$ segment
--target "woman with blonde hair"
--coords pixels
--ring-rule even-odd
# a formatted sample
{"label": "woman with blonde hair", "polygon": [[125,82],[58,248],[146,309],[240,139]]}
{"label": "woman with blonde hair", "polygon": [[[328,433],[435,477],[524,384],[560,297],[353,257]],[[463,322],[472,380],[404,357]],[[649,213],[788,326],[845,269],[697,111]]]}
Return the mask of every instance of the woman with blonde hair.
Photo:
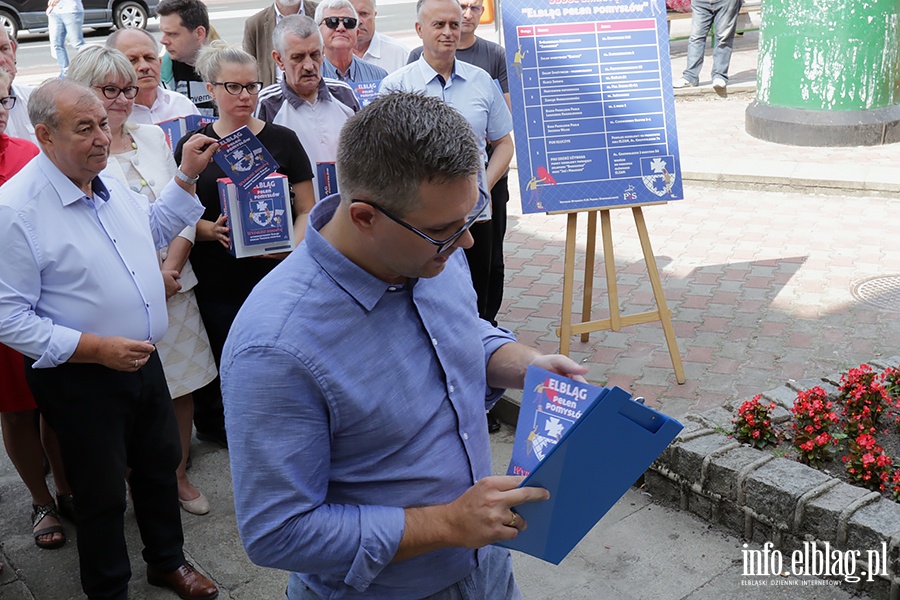
{"label": "woman with blonde hair", "polygon": [[[173,401],[182,447],[182,460],[177,470],[179,501],[185,511],[199,515],[209,512],[208,499],[190,483],[186,471],[191,439],[193,411],[192,392],[216,379],[216,371],[207,335],[202,323],[193,290],[196,280],[188,258],[195,236],[194,228],[185,228],[165,250],[159,251],[160,267],[166,290],[169,327],[165,336],[157,346]],[[92,46],[81,51],[70,64],[68,78],[91,87],[106,108],[111,135],[110,156],[106,171],[133,190],[154,201],[175,174],[176,166],[164,134],[158,126],[128,123],[138,90],[136,72],[123,53],[111,48]]]}
{"label": "woman with blonde hair", "polygon": [[[315,202],[311,167],[306,153],[293,130],[254,117],[261,88],[256,59],[241,49],[233,47],[220,40],[207,44],[200,50],[195,67],[206,83],[207,90],[218,107],[220,119],[198,130],[202,134],[217,140],[246,125],[272,155],[278,165],[277,171],[287,176],[291,189],[295,238],[298,243],[304,237],[308,214]],[[217,179],[228,177],[217,163],[211,162],[201,174],[197,186],[197,194],[206,211],[197,225],[197,243],[192,250],[191,257],[198,280],[196,291],[199,306],[210,340],[217,365],[231,324],[244,301],[254,286],[281,261],[284,255],[236,259],[228,252],[228,227],[221,213]],[[195,419],[199,437],[227,444],[219,379],[195,393],[197,412]],[[181,146],[194,132],[189,132],[179,143],[175,152],[176,163],[180,161]]]}

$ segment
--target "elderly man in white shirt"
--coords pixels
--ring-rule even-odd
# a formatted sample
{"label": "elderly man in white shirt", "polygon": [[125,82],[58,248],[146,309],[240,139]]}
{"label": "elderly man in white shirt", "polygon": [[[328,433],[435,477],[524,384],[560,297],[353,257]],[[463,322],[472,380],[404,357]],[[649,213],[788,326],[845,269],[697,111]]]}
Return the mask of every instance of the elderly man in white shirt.
{"label": "elderly man in white shirt", "polygon": [[358,15],[358,35],[356,44],[354,48],[354,54],[362,60],[381,67],[391,73],[406,65],[409,53],[409,49],[401,43],[376,31],[376,20],[377,12],[375,0],[350,0]]}
{"label": "elderly man in white shirt", "polygon": [[122,51],[137,71],[139,92],[134,102],[134,108],[129,121],[140,124],[156,124],[177,118],[200,113],[191,100],[182,94],[163,88],[160,83],[160,75],[161,63],[158,43],[152,35],[141,29],[120,29],[110,35],[106,42],[106,47]]}

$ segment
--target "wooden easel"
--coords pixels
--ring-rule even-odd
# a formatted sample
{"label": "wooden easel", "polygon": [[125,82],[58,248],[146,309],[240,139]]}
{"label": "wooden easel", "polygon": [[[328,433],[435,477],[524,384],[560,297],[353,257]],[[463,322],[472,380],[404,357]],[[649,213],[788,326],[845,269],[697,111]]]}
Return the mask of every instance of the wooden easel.
{"label": "wooden easel", "polygon": [[[619,331],[623,326],[661,321],[677,382],[682,385],[686,380],[671,318],[671,312],[667,307],[657,265],[652,250],[641,206],[631,207],[658,310],[628,315],[620,315],[619,307],[609,210],[622,207],[617,206],[588,211],[588,224],[581,323],[572,324],[576,237],[578,212],[568,212],[561,324],[557,331],[560,338],[560,353],[569,355],[571,335],[581,334],[581,342],[588,342],[590,332],[605,330]],[[601,218],[601,228],[608,293],[610,318],[591,321],[591,315],[598,212]]]}

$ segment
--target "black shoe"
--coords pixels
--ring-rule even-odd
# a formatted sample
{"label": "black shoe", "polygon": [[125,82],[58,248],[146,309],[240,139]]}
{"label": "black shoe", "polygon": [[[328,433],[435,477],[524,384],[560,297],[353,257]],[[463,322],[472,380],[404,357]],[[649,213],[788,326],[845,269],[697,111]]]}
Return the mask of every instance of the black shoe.
{"label": "black shoe", "polygon": [[501,430],[501,423],[499,419],[495,417],[488,413],[486,417],[487,417],[487,425],[489,433],[495,433]]}
{"label": "black shoe", "polygon": [[211,431],[197,431],[196,436],[198,440],[206,442],[214,443],[226,449],[228,448],[227,436],[224,427],[223,429]]}
{"label": "black shoe", "polygon": [[56,502],[59,513],[67,519],[73,522],[75,521],[75,506],[73,494],[64,494],[56,493]]}

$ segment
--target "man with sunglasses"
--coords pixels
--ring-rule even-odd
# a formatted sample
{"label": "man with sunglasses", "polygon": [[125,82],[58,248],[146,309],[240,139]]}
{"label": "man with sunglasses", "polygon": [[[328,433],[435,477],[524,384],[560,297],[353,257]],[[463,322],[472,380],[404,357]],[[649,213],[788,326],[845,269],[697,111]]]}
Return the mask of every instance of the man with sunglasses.
{"label": "man with sunglasses", "polygon": [[341,134],[337,168],[341,193],[319,202],[311,213],[304,242],[254,289],[231,328],[221,367],[238,526],[246,550],[254,563],[290,571],[287,600],[360,597],[441,600],[465,597],[501,600],[522,598],[512,574],[509,552],[490,544],[515,537],[527,524],[510,509],[521,503],[547,499],[546,490],[519,487],[522,477],[491,477],[491,456],[484,411],[499,399],[505,387],[521,387],[527,365],[535,364],[565,375],[580,376],[587,369],[560,355],[545,356],[515,340],[512,334],[479,319],[464,257],[455,250],[472,245],[469,229],[488,204],[476,181],[482,168],[480,148],[465,119],[443,101],[418,94],[399,92],[382,95],[347,121]]}
{"label": "man with sunglasses", "polygon": [[358,15],[349,0],[324,0],[316,7],[315,20],[319,25],[323,40],[325,58],[323,66],[323,75],[328,78],[335,79],[349,83],[370,82],[380,81],[388,74],[386,70],[356,57],[354,51],[358,35]]}

